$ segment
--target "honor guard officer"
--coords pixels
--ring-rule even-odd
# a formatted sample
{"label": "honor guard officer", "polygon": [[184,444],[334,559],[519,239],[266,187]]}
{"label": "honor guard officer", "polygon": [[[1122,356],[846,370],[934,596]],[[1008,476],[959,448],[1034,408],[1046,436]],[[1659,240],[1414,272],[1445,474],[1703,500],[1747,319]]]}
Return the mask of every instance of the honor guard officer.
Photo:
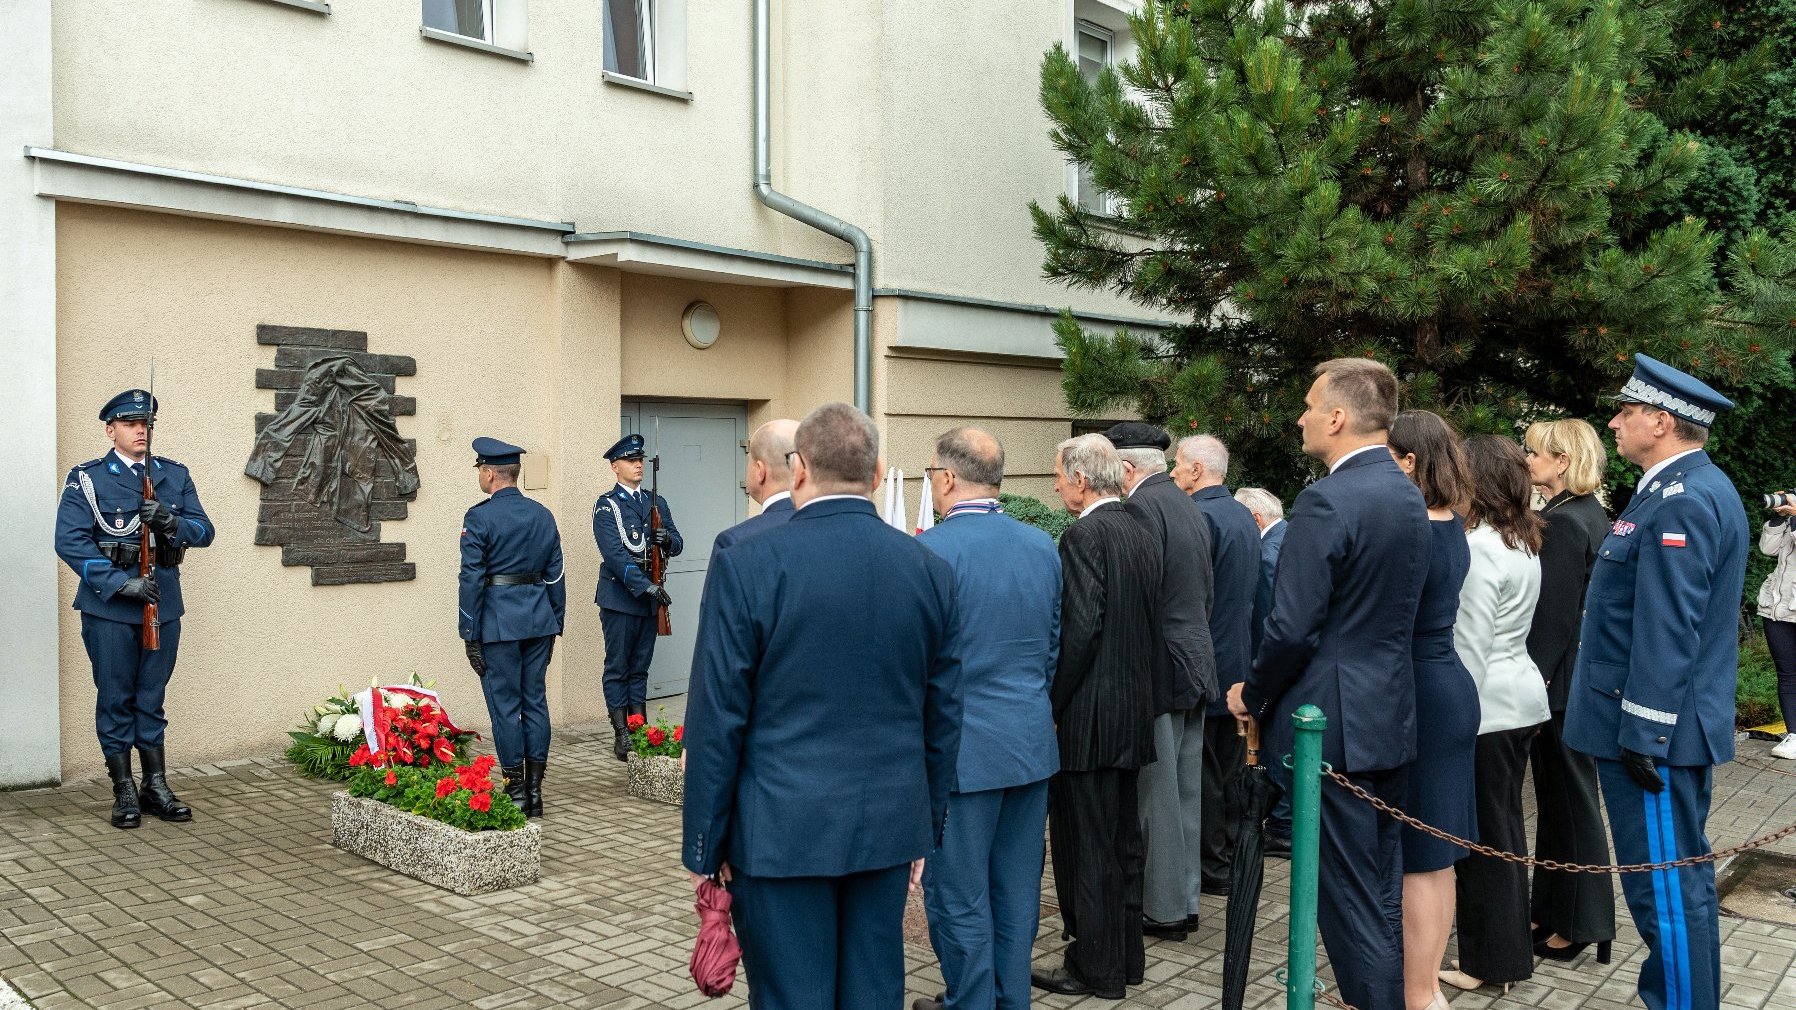
{"label": "honor guard officer", "polygon": [[[618,439],[604,454],[618,480],[616,488],[596,499],[593,515],[593,532],[602,557],[595,602],[599,605],[605,646],[603,690],[614,735],[615,757],[624,761],[628,751],[628,715],[646,715],[647,678],[655,644],[657,605],[669,602],[664,586],[649,580],[647,552],[651,540],[671,558],[681,553],[683,543],[664,498],[649,502],[649,493],[641,489],[644,467],[644,440],[638,433]],[[661,530],[650,532],[650,508],[660,509]]]}
{"label": "honor guard officer", "polygon": [[[1609,424],[1620,455],[1645,469],[1635,495],[1600,546],[1587,591],[1581,643],[1566,713],[1565,743],[1597,759],[1601,787],[1619,863],[1663,862],[1709,853],[1704,827],[1710,809],[1712,766],[1733,759],[1738,612],[1747,560],[1748,524],[1734,485],[1702,449],[1718,412],[1734,409],[1732,402],[1700,381],[1645,355],[1637,355],[1635,371],[1617,397],[1622,406]],[[1705,864],[1621,876],[1634,923],[1650,949],[1639,979],[1640,997],[1650,1010],[1712,1010],[1720,1004],[1719,944],[1714,866]]]}
{"label": "honor guard officer", "polygon": [[[172,793],[165,779],[164,739],[167,722],[163,710],[166,687],[177,658],[183,609],[179,569],[187,548],[208,546],[216,531],[202,507],[186,467],[165,457],[147,455],[157,403],[145,390],[132,389],[111,398],[98,414],[114,447],[110,453],[72,468],[66,479],[57,514],[55,550],[80,578],[72,607],[82,612],[82,638],[91,661],[97,690],[96,729],[115,797],[110,820],[115,828],[136,828],[143,810],[166,821],[191,821],[191,810]],[[142,647],[145,603],[158,606],[160,646],[153,650]],[[153,575],[140,575],[142,528],[152,532]],[[143,769],[141,789],[133,780],[130,756],[135,746]],[[155,494],[151,501],[142,494],[146,466]]]}
{"label": "honor guard officer", "polygon": [[491,496],[466,512],[460,539],[459,628],[472,669],[480,678],[493,729],[493,741],[511,799],[529,817],[543,816],[542,788],[551,732],[546,696],[546,674],[555,639],[564,629],[565,589],[561,543],[552,512],[522,494],[517,486],[523,448],[482,436],[472,441],[480,490]]}

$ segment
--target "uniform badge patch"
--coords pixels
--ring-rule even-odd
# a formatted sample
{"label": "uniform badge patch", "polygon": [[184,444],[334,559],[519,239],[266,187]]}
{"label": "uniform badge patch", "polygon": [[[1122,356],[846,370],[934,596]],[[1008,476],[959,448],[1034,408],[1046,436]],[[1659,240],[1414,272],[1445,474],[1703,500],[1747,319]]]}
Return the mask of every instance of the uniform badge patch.
{"label": "uniform badge patch", "polygon": [[1662,493],[1662,498],[1668,498],[1678,494],[1684,493],[1685,489],[1681,482],[1676,482],[1666,487]]}
{"label": "uniform badge patch", "polygon": [[1660,481],[1655,480],[1647,489],[1648,494],[1656,492],[1660,489],[1661,485]]}
{"label": "uniform badge patch", "polygon": [[1632,534],[1637,528],[1636,524],[1632,522],[1623,520],[1616,520],[1612,526],[1612,534],[1618,537],[1626,537]]}
{"label": "uniform badge patch", "polygon": [[1661,544],[1665,547],[1671,547],[1682,548],[1687,546],[1687,541],[1686,534],[1681,532],[1663,532],[1661,539]]}

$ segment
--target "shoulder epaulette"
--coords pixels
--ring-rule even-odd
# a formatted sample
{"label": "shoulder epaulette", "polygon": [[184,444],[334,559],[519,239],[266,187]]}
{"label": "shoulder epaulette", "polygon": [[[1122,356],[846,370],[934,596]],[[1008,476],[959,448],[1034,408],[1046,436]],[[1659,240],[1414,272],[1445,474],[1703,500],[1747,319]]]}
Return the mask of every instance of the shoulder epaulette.
{"label": "shoulder epaulette", "polygon": [[153,455],[153,458],[159,467],[164,464],[175,468],[186,469],[184,465],[168,457],[159,455]]}

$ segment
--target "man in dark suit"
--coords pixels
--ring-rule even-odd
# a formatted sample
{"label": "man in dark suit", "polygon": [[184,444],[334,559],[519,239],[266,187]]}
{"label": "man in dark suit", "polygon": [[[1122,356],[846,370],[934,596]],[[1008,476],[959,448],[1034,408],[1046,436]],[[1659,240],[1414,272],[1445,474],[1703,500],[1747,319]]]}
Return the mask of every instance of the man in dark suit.
{"label": "man in dark suit", "polygon": [[[1228,448],[1213,435],[1194,435],[1180,440],[1175,457],[1174,479],[1209,520],[1214,588],[1209,625],[1220,693],[1244,679],[1252,660],[1251,642],[1254,601],[1260,582],[1260,537],[1251,512],[1232,497],[1225,483],[1229,462]],[[1226,785],[1244,763],[1245,747],[1234,720],[1228,716],[1225,696],[1219,693],[1207,708],[1203,734],[1202,823],[1202,888],[1205,893],[1227,894],[1235,838],[1241,811],[1228,808]]]}
{"label": "man in dark suit", "polygon": [[1072,938],[1062,968],[1034,972],[1033,985],[1055,993],[1123,999],[1126,985],[1141,983],[1145,966],[1141,913],[1144,846],[1139,823],[1137,784],[1140,769],[1154,760],[1154,672],[1164,651],[1160,623],[1161,553],[1151,534],[1121,506],[1122,462],[1108,440],[1094,433],[1062,442],[1056,459],[1056,492],[1079,519],[1063,535],[1059,547],[1063,581],[1059,655],[1050,697],[1059,741],[1061,771],[1050,783],[1049,816],[1054,872],[1065,934]]}
{"label": "man in dark suit", "polygon": [[[1374,796],[1400,807],[1416,745],[1411,633],[1427,569],[1428,519],[1421,493],[1396,465],[1386,446],[1387,428],[1397,409],[1397,381],[1388,368],[1370,358],[1341,358],[1320,364],[1301,419],[1304,451],[1330,467],[1330,473],[1298,494],[1280,560],[1273,603],[1251,673],[1229,693],[1230,710],[1242,722],[1258,721],[1272,769],[1283,778],[1282,760],[1292,749],[1291,715],[1302,704],[1319,705],[1327,717],[1322,759]],[[1404,1006],[1400,837],[1397,822],[1340,788],[1323,784],[1321,820],[1319,925],[1344,1001],[1363,1009]]]}
{"label": "man in dark suit", "polygon": [[[1616,398],[1622,405],[1610,423],[1619,456],[1645,469],[1634,495],[1601,544],[1589,583],[1563,738],[1567,746],[1595,758],[1618,863],[1666,862],[1710,853],[1705,827],[1710,805],[1714,765],[1733,760],[1735,696],[1738,667],[1738,604],[1745,577],[1750,530],[1738,491],[1703,448],[1718,414],[1734,410],[1733,402],[1695,377],[1645,355],[1637,355],[1635,371]],[[1721,996],[1719,932],[1714,863],[1621,875],[1628,906],[1648,950],[1637,987],[1649,1010],[1714,1010]]]}
{"label": "man in dark suit", "polygon": [[1138,422],[1124,422],[1104,433],[1116,448],[1124,466],[1125,510],[1149,532],[1161,555],[1160,634],[1163,646],[1156,670],[1154,697],[1154,761],[1142,769],[1138,783],[1146,856],[1144,870],[1144,928],[1148,934],[1182,941],[1197,918],[1201,894],[1204,730],[1205,702],[1219,696],[1210,627],[1213,587],[1211,527],[1208,520],[1166,472],[1170,438],[1162,428]]}
{"label": "man in dark suit", "polygon": [[729,883],[753,1009],[899,1007],[904,993],[902,915],[907,889],[921,879],[922,860],[941,840],[959,746],[961,713],[960,667],[949,647],[955,632],[954,573],[944,560],[880,520],[869,499],[882,474],[877,431],[867,416],[845,404],[828,404],[810,414],[796,430],[792,492],[797,511],[791,521],[738,543],[715,557],[704,590],[688,701],[682,861],[696,882],[714,874]]}
{"label": "man in dark suit", "polygon": [[493,742],[511,800],[529,817],[543,816],[542,787],[551,732],[546,693],[546,670],[565,621],[565,585],[561,542],[552,512],[522,494],[517,485],[524,449],[494,438],[482,437],[473,440],[479,488],[489,496],[466,511],[460,532],[459,629],[471,667],[480,679],[492,724]]}
{"label": "man in dark suit", "polygon": [[[1271,608],[1273,587],[1281,550],[1288,524],[1284,520],[1283,503],[1267,489],[1251,487],[1238,490],[1234,497],[1249,510],[1259,532],[1261,565],[1250,627],[1251,655],[1257,654],[1263,631],[1263,623]],[[1269,856],[1288,858],[1290,854],[1291,832],[1291,808],[1289,792],[1280,790],[1265,824],[1264,853]]]}
{"label": "man in dark suit", "polygon": [[745,538],[770,529],[789,520],[795,512],[791,499],[791,471],[787,456],[794,451],[794,437],[799,422],[781,417],[761,425],[750,437],[746,489],[761,511],[757,514],[720,532],[714,540],[713,553],[721,551]]}
{"label": "man in dark suit", "polygon": [[[669,560],[682,552],[683,542],[664,497],[654,497],[642,487],[645,449],[643,436],[632,433],[620,439],[605,452],[618,484],[594,502],[593,531],[601,556],[600,575],[594,599],[599,606],[605,653],[602,687],[614,736],[614,756],[622,762],[628,756],[628,716],[645,716],[648,673],[656,643],[658,605],[670,603],[665,586],[649,579],[647,553],[651,543],[664,550]],[[651,530],[651,513],[660,512],[660,530]]]}
{"label": "man in dark suit", "polygon": [[944,1000],[917,1000],[912,1010],[955,1008],[1026,1010],[1030,1002],[1031,949],[1038,929],[1049,778],[1060,766],[1049,692],[1058,652],[1061,567],[1051,537],[1002,513],[997,499],[1004,466],[1004,450],[996,438],[976,428],[955,428],[937,439],[933,462],[925,471],[933,505],[943,519],[918,539],[954,569],[959,630],[950,647],[961,663],[964,709],[956,779],[942,845],[927,861],[923,884],[931,938],[947,985]]}

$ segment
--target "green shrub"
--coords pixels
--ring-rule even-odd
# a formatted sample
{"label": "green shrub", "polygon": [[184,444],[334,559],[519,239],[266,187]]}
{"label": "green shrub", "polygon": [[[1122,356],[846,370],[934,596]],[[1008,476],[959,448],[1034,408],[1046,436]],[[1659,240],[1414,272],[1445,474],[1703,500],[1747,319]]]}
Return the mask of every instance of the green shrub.
{"label": "green shrub", "polygon": [[1057,542],[1065,530],[1074,520],[1072,514],[1063,508],[1052,507],[1038,499],[1028,496],[1003,493],[998,497],[1003,513],[1046,532]]}
{"label": "green shrub", "polygon": [[1736,725],[1742,728],[1749,728],[1779,721],[1782,717],[1778,703],[1776,670],[1764,640],[1755,636],[1742,645],[1740,652],[1739,677],[1736,693]]}

